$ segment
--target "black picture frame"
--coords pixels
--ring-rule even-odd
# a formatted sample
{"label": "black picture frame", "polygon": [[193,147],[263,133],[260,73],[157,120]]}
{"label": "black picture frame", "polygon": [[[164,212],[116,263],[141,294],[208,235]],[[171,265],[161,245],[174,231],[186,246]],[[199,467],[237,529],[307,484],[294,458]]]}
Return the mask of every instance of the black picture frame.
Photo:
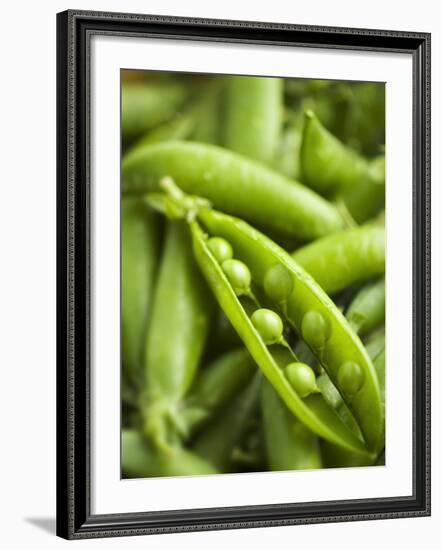
{"label": "black picture frame", "polygon": [[[200,19],[70,10],[57,14],[57,348],[57,535],[69,539],[224,529],[423,516],[430,515],[430,34],[423,33]],[[93,34],[160,37],[212,41],[217,41],[407,53],[413,57],[413,282],[413,394],[413,496],[273,505],[256,505],[235,507],[95,515],[90,512],[90,449],[89,445],[90,415],[90,296],[89,277],[90,263],[89,230],[91,213],[89,206],[89,41]]]}

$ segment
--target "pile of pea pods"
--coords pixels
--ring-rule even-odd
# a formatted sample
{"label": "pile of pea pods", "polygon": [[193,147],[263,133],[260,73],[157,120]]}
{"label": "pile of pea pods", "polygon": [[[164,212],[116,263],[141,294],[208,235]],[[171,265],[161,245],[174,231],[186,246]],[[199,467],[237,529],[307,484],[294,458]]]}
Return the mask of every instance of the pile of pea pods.
{"label": "pile of pea pods", "polygon": [[385,86],[378,83],[123,71],[121,97],[122,165],[121,171],[122,321],[122,476],[128,478],[294,470],[383,465],[385,461],[385,155]]}

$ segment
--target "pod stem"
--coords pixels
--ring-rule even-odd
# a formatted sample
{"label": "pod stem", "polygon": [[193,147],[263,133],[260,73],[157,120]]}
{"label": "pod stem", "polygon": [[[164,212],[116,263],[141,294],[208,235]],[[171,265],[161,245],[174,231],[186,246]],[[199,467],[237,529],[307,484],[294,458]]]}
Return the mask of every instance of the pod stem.
{"label": "pod stem", "polygon": [[180,217],[185,219],[189,223],[194,220],[200,208],[211,208],[211,203],[206,199],[196,196],[186,194],[179,188],[171,177],[167,176],[160,180],[159,186],[165,193],[169,200],[165,204],[169,203],[175,207],[173,210],[181,214]]}

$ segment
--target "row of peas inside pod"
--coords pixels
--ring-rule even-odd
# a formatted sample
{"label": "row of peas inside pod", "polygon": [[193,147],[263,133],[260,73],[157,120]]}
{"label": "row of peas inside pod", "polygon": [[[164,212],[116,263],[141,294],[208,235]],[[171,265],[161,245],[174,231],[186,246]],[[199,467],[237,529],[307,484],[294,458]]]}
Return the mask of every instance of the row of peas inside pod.
{"label": "row of peas inside pod", "polygon": [[[257,304],[256,300],[251,289],[252,280],[250,271],[246,265],[239,260],[233,259],[233,250],[229,242],[219,237],[212,237],[207,242],[207,246],[223,270],[237,296],[244,296],[248,297]],[[285,346],[290,349],[283,335],[283,322],[278,313],[269,309],[257,307],[250,316],[253,325],[266,345],[279,344]],[[266,274],[264,280],[264,288],[267,295],[278,303],[283,306],[293,290],[293,281],[287,270],[280,264],[275,264]],[[315,375],[313,369],[304,363],[294,361],[284,367],[284,373],[287,379],[300,397],[305,397],[317,390]]]}

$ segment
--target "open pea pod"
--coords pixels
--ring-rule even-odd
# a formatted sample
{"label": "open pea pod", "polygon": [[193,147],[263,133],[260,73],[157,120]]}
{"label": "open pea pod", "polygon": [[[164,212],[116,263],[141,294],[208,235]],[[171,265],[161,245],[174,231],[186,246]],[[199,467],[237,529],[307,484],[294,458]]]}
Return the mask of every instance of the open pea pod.
{"label": "open pea pod", "polygon": [[[289,351],[287,360],[281,359],[285,355],[280,353],[281,346],[271,346],[265,344],[263,338],[257,330],[207,243],[208,238],[196,220],[190,222],[195,258],[218,302],[244,343],[249,352],[266,377],[292,412],[315,433],[331,442],[350,450],[364,454],[368,454],[365,444],[350,431],[342,422],[338,416],[327,404],[320,393],[311,394],[302,399],[291,385],[284,372],[283,367],[289,363],[292,357]],[[238,222],[230,217],[224,216],[209,209],[202,208],[197,215],[213,234],[222,235],[218,230],[218,225],[232,228],[234,237],[234,228]],[[239,252],[238,239],[232,239],[235,253]],[[269,254],[263,256],[265,262],[272,259]],[[262,248],[258,254],[262,255]],[[222,224],[223,220],[228,223]],[[257,232],[253,235],[259,236]]]}
{"label": "open pea pod", "polygon": [[[201,208],[198,212],[198,218],[210,235],[223,238],[231,244],[236,258],[248,266],[254,283],[265,290],[270,299],[278,301],[281,309],[294,329],[308,345],[326,371],[358,423],[368,448],[375,453],[381,443],[384,424],[379,385],[373,365],[359,338],[351,329],[346,319],[323,290],[287,253],[272,241],[243,221],[207,208]],[[339,419],[332,423],[328,407],[320,395],[312,395],[302,401],[288,386],[280,370],[274,367],[275,363],[270,351],[260,343],[247,317],[238,306],[238,300],[227,291],[223,274],[204,245],[202,233],[194,226],[194,247],[197,252],[197,258],[218,300],[253,356],[289,408],[315,432],[330,440],[330,430],[335,438],[338,432],[341,443],[355,440],[354,436],[347,433]],[[286,297],[276,296],[285,286],[287,290]],[[268,284],[274,278],[272,289]]]}

